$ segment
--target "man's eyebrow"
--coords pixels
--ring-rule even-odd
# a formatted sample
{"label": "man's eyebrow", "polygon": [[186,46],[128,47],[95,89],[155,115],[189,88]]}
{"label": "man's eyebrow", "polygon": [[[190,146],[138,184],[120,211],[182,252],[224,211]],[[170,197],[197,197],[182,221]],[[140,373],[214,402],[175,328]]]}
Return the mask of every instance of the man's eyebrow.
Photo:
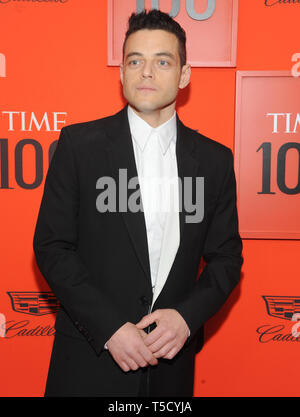
{"label": "man's eyebrow", "polygon": [[[166,56],[174,60],[176,60],[175,56],[171,53],[166,51],[162,51],[154,54],[156,56]],[[143,56],[143,54],[142,53],[133,51],[127,54],[125,59],[127,59],[133,56]]]}
{"label": "man's eyebrow", "polygon": [[155,56],[166,56],[174,60],[176,60],[175,56],[172,53],[165,51],[157,53],[156,52]]}
{"label": "man's eyebrow", "polygon": [[125,58],[126,59],[127,59],[132,56],[143,56],[143,54],[138,52],[133,52],[135,51],[128,53]]}

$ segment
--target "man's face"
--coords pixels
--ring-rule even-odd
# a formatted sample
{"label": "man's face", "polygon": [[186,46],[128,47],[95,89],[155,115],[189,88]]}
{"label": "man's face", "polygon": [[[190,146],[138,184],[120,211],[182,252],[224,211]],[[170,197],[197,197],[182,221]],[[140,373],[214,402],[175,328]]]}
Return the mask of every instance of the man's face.
{"label": "man's face", "polygon": [[152,30],[144,29],[131,34],[128,38],[125,47],[123,64],[120,66],[121,74],[121,81],[123,85],[123,93],[130,105],[139,111],[145,113],[151,113],[155,111],[163,109],[175,103],[177,94],[179,88],[183,88],[189,83],[190,73],[190,66],[186,65],[181,68],[178,47],[178,42],[177,37],[173,34],[163,30]]}

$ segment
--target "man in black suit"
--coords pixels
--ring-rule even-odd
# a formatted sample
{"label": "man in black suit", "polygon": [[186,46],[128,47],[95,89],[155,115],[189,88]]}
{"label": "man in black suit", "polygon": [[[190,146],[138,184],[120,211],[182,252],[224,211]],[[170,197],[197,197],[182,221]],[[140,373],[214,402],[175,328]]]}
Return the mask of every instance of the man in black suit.
{"label": "man in black suit", "polygon": [[[190,66],[186,64],[185,33],[178,23],[162,12],[155,10],[131,15],[123,49],[123,61],[120,68],[124,95],[129,104],[114,116],[64,127],[48,171],[34,238],[34,249],[38,266],[61,304],[55,324],[56,330],[45,395],[54,396],[193,396],[194,359],[202,344],[204,323],[222,306],[240,278],[242,242],[239,236],[236,203],[236,189],[232,153],[230,149],[186,127],[177,117],[175,107],[178,91],[188,85],[190,78]],[[202,257],[206,264],[198,280],[197,275]]]}

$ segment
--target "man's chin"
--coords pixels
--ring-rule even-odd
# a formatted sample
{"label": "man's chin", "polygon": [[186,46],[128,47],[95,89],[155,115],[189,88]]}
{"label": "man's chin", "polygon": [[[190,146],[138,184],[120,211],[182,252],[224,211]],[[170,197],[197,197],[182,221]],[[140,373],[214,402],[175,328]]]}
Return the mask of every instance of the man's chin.
{"label": "man's chin", "polygon": [[137,111],[141,113],[143,113],[148,114],[153,112],[158,111],[164,108],[164,106],[161,106],[157,104],[156,105],[152,103],[130,103],[129,101],[129,105]]}
{"label": "man's chin", "polygon": [[154,105],[152,104],[154,103],[130,103],[129,101],[129,105],[139,112],[144,113],[150,113],[156,110],[158,110],[158,107]]}

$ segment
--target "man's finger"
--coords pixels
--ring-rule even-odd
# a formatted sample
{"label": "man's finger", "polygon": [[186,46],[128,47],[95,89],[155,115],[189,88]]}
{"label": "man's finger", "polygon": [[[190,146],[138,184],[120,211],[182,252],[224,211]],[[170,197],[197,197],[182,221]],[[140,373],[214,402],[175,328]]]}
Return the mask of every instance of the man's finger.
{"label": "man's finger", "polygon": [[139,366],[134,359],[133,359],[129,357],[128,356],[125,360],[127,365],[128,365],[131,370],[136,370],[140,367]]}
{"label": "man's finger", "polygon": [[157,341],[162,337],[165,335],[165,331],[158,325],[156,328],[149,333],[147,335],[144,339],[144,341],[145,345],[149,347],[149,346]]}
{"label": "man's finger", "polygon": [[140,352],[143,357],[147,362],[148,364],[153,365],[157,365],[158,363],[157,359],[155,357],[151,351],[144,345],[140,347]]}
{"label": "man's finger", "polygon": [[174,346],[174,342],[170,342],[165,345],[158,351],[154,353],[154,356],[157,358],[165,358],[172,352],[178,353],[177,352],[177,346]]}
{"label": "man's finger", "polygon": [[122,363],[121,361],[119,365],[124,372],[128,372],[130,369],[128,365],[127,366],[126,362],[123,361]]}
{"label": "man's finger", "polygon": [[153,323],[158,319],[158,316],[156,312],[153,312],[143,317],[136,325],[138,329],[143,329]]}
{"label": "man's finger", "polygon": [[143,340],[143,344],[140,349],[140,352],[145,360],[146,360],[148,364],[153,365],[157,365],[158,361],[157,360],[153,355],[151,349],[147,348],[145,342],[145,338],[147,337],[147,333],[143,330],[139,330],[139,332]]}
{"label": "man's finger", "polygon": [[162,336],[158,338],[152,343],[147,345],[150,350],[150,351],[154,353],[159,351],[161,349],[167,344],[173,340],[174,339],[170,339],[168,335],[164,334]]}
{"label": "man's finger", "polygon": [[175,347],[169,351],[166,355],[162,356],[163,358],[168,359],[173,359],[178,352],[178,349],[179,348]]}
{"label": "man's finger", "polygon": [[139,329],[139,333],[143,340],[147,337],[147,333],[143,330]]}

